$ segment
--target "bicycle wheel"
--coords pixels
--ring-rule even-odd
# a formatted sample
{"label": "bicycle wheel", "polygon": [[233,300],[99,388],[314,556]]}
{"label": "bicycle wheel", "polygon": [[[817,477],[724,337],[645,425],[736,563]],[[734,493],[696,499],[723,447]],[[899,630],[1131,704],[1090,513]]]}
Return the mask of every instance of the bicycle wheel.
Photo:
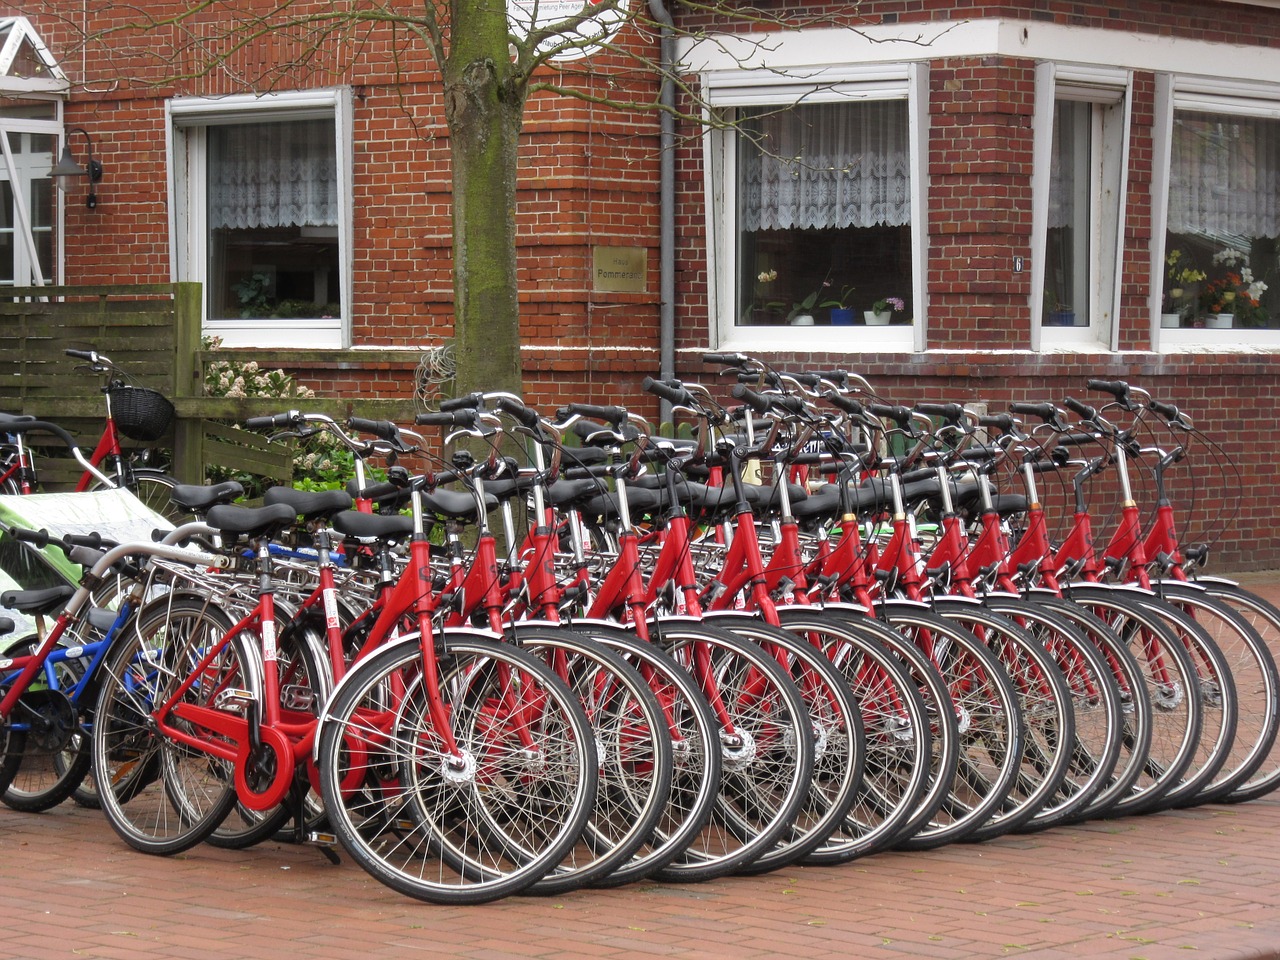
{"label": "bicycle wheel", "polygon": [[1012,683],[1026,730],[1019,771],[1006,802],[969,836],[973,840],[991,839],[1026,825],[1059,792],[1072,759],[1072,747],[1075,742],[1075,724],[1070,692],[1055,662],[1035,636],[1009,618],[959,596],[935,598],[932,605],[944,618],[961,624],[985,644],[1006,671]]}
{"label": "bicycle wheel", "polygon": [[[436,639],[439,653],[430,663],[439,681],[434,685],[425,680],[421,644],[411,635],[357,664],[334,693],[321,724],[318,746],[319,777],[330,823],[345,849],[377,880],[406,895],[432,903],[467,904],[490,901],[525,890],[558,864],[578,841],[592,811],[599,763],[590,724],[572,692],[533,655],[494,640],[447,634]],[[432,716],[430,701],[438,693],[457,752],[449,751]]]}
{"label": "bicycle wheel", "polygon": [[1055,612],[1031,599],[1007,595],[991,595],[983,598],[984,606],[1007,617],[1031,635],[1048,653],[1060,671],[1066,683],[1074,719],[1074,740],[1064,745],[1070,757],[1065,776],[1059,788],[1030,820],[1017,829],[1024,831],[1043,829],[1072,820],[1107,785],[1119,761],[1124,721],[1118,687],[1105,660],[1079,629]]}
{"label": "bicycle wheel", "polygon": [[[103,666],[93,731],[93,772],[102,809],[113,829],[125,842],[141,852],[160,855],[180,852],[204,840],[219,825],[236,801],[233,764],[158,733],[151,715],[158,705],[167,701],[195,673],[194,680],[182,695],[181,702],[208,706],[224,688],[243,688],[252,681],[255,660],[239,635],[222,641],[232,626],[230,618],[202,598],[172,595],[140,610],[135,628],[128,632]],[[217,654],[196,674],[196,667],[217,648]],[[187,724],[188,733],[201,733]]]}
{"label": "bicycle wheel", "polygon": [[872,617],[859,608],[845,605],[828,605],[823,608],[824,615],[838,618],[842,626],[885,646],[908,675],[915,690],[923,700],[927,714],[932,747],[929,763],[929,784],[917,807],[902,827],[895,843],[913,837],[932,821],[950,795],[958,766],[961,746],[957,714],[952,705],[951,692],[940,671],[910,639],[887,623]]}
{"label": "bicycle wheel", "polygon": [[1179,783],[1175,784],[1160,802],[1166,807],[1179,806],[1189,802],[1210,785],[1228,759],[1234,744],[1238,715],[1235,684],[1227,659],[1210,634],[1185,608],[1182,601],[1176,604],[1152,594],[1140,593],[1139,602],[1160,617],[1174,632],[1189,657],[1198,677],[1203,719],[1198,750]]}
{"label": "bicycle wheel", "polygon": [[1076,821],[1107,815],[1113,804],[1130,793],[1146,768],[1151,747],[1153,706],[1141,668],[1131,652],[1110,627],[1099,617],[1082,606],[1043,591],[1033,593],[1035,604],[1051,610],[1075,626],[1102,658],[1119,693],[1123,724],[1118,732],[1118,759],[1109,781],[1072,819]]}
{"label": "bicycle wheel", "polygon": [[580,840],[557,866],[525,892],[537,894],[558,894],[598,880],[606,880],[614,870],[628,863],[653,834],[669,800],[672,776],[672,744],[661,705],[642,677],[622,657],[588,636],[553,625],[517,623],[511,628],[520,647],[536,655],[574,692],[592,724],[600,761],[594,809]]}
{"label": "bicycle wheel", "polygon": [[[77,708],[61,690],[73,688],[86,666],[76,660],[63,660],[54,667],[59,682],[57,689],[50,688],[41,675],[28,691],[21,696],[14,717],[26,727],[25,745],[21,758],[8,786],[0,796],[0,801],[11,808],[23,812],[43,812],[61,803],[73,794],[88,772],[91,758],[90,741],[82,726],[83,720]],[[10,648],[8,655],[28,655],[36,650],[37,642],[33,639]]]}
{"label": "bicycle wheel", "polygon": [[1248,779],[1263,763],[1274,745],[1280,720],[1277,701],[1278,684],[1276,664],[1262,637],[1232,606],[1208,594],[1203,588],[1179,581],[1166,581],[1156,585],[1159,594],[1187,614],[1209,634],[1226,659],[1233,683],[1237,708],[1234,736],[1226,760],[1207,785],[1182,803],[1210,803],[1219,801]]}
{"label": "bicycle wheel", "polygon": [[819,608],[800,605],[780,607],[778,613],[782,626],[822,651],[847,681],[860,710],[866,751],[862,780],[855,800],[843,821],[820,846],[805,857],[805,864],[839,864],[886,848],[901,836],[930,785],[932,744],[931,719],[910,675],[886,646],[846,625],[837,615]]}
{"label": "bicycle wheel", "polygon": [[131,468],[128,473],[129,489],[145,506],[164,517],[175,526],[192,521],[196,517],[171,503],[172,490],[178,485],[176,479],[160,471],[148,468]]}
{"label": "bicycle wheel", "polygon": [[947,797],[928,822],[897,844],[902,849],[927,849],[966,838],[1000,811],[1014,787],[1025,751],[1026,730],[1015,692],[1006,670],[985,646],[961,624],[938,615],[922,604],[890,599],[877,606],[879,616],[925,654],[944,678],[948,691],[947,708],[955,715],[958,729],[959,757],[956,774],[950,782]]}
{"label": "bicycle wheel", "polygon": [[[593,886],[612,886],[647,878],[672,864],[706,828],[719,795],[721,771],[720,743],[715,720],[706,701],[692,677],[659,648],[622,627],[603,623],[578,621],[572,627],[618,653],[639,672],[662,706],[667,732],[672,743],[673,775],[667,803],[649,840],[625,863],[615,868],[612,873],[593,882]],[[714,862],[679,865],[679,875],[665,875],[664,879],[709,880],[732,871],[732,863],[720,870]]]}
{"label": "bicycle wheel", "polygon": [[804,702],[815,745],[815,758],[807,796],[788,834],[778,844],[739,872],[755,874],[780,867],[804,858],[823,845],[834,832],[840,829],[860,791],[866,752],[861,710],[848,684],[820,648],[786,630],[753,617],[731,614],[710,616],[703,621],[721,627],[761,647],[789,673]]}
{"label": "bicycle wheel", "polygon": [[705,870],[714,874],[747,869],[753,861],[786,839],[808,795],[815,756],[815,744],[804,701],[786,671],[761,648],[725,630],[682,618],[666,618],[651,623],[650,634],[676,662],[693,676],[705,695],[717,720],[722,769],[717,800],[711,821],[687,848],[682,857],[657,874],[660,879],[700,879]]}
{"label": "bicycle wheel", "polygon": [[1102,619],[1131,653],[1143,674],[1145,693],[1151,704],[1152,733],[1145,764],[1128,793],[1116,798],[1107,815],[1126,815],[1149,812],[1159,807],[1167,793],[1179,782],[1198,752],[1203,719],[1199,679],[1183,644],[1162,618],[1135,601],[1136,591],[1093,584],[1073,584],[1064,589],[1064,598]]}
{"label": "bicycle wheel", "polygon": [[13,729],[9,723],[0,721],[0,789],[6,790],[18,771],[25,749],[25,733]]}
{"label": "bicycle wheel", "polygon": [[[1253,591],[1234,582],[1212,578],[1204,578],[1194,581],[1216,599],[1226,603],[1247,621],[1259,635],[1274,658],[1280,654],[1280,609]],[[1259,766],[1227,795],[1220,798],[1219,802],[1234,803],[1261,798],[1280,786],[1280,749],[1273,743],[1272,748]]]}
{"label": "bicycle wheel", "polygon": [[[316,719],[332,687],[329,667],[323,655],[323,623],[316,617],[291,618],[279,635],[277,646],[277,670],[281,717],[293,723],[304,723]],[[299,832],[304,836],[324,825],[324,812],[321,797],[309,782],[304,765],[288,796],[273,808],[260,812],[238,802],[224,820],[206,840],[210,845],[225,849],[244,849],[275,836],[301,814],[303,821]],[[277,615],[282,613],[283,604],[277,604]]]}

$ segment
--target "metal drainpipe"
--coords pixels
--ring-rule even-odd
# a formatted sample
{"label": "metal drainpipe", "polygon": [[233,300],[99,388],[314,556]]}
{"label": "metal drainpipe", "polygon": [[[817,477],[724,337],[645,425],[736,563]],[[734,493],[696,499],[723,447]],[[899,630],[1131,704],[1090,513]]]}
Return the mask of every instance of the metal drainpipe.
{"label": "metal drainpipe", "polygon": [[[660,328],[659,332],[660,380],[675,377],[675,169],[674,156],[675,134],[675,88],[672,78],[675,62],[674,50],[673,19],[661,0],[648,0],[649,12],[661,26],[661,42],[660,57],[662,73],[660,92],[660,263]],[[661,421],[671,421],[671,403],[663,399],[660,403]]]}

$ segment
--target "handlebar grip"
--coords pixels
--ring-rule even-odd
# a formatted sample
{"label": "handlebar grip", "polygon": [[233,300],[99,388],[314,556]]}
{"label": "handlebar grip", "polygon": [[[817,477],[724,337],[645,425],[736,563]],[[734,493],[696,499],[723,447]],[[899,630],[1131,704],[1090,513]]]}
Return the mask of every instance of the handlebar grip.
{"label": "handlebar grip", "polygon": [[1059,435],[1057,439],[1058,446],[1081,446],[1099,441],[1099,437],[1093,434],[1085,433],[1075,433]]}
{"label": "handlebar grip", "polygon": [[532,430],[537,428],[540,418],[537,412],[518,399],[506,397],[499,397],[495,405],[498,410],[505,412],[524,426]]}
{"label": "handlebar grip", "polygon": [[740,371],[737,375],[738,382],[747,384],[756,383],[761,383],[773,389],[781,389],[782,383],[781,376],[773,371],[762,371],[758,372],[746,371]]}
{"label": "handlebar grip", "polygon": [[9,530],[10,535],[20,541],[29,543],[41,550],[50,545],[51,538],[46,528],[38,531],[19,527],[14,527]]}
{"label": "handlebar grip", "polygon": [[666,381],[656,380],[651,377],[645,377],[642,386],[644,390],[655,395],[664,400],[677,405],[693,405],[693,399],[688,390],[681,385],[676,386],[680,381]]}
{"label": "handlebar grip", "polygon": [[370,434],[387,441],[396,441],[399,436],[399,428],[393,422],[385,420],[371,420],[352,416],[347,418],[346,424],[348,429],[358,432]]}
{"label": "handlebar grip", "polygon": [[1058,417],[1057,407],[1051,402],[1015,402],[1010,404],[1011,413],[1027,416],[1036,416],[1046,423],[1053,423]]}
{"label": "handlebar grip", "polygon": [[1117,400],[1122,402],[1126,401],[1130,392],[1130,387],[1125,381],[1119,380],[1110,381],[1098,379],[1089,379],[1086,386],[1092,390],[1097,390],[1111,394]]}
{"label": "handlebar grip", "polygon": [[61,539],[68,545],[84,547],[96,551],[103,549],[104,543],[103,537],[97,532],[86,534],[68,534]]}
{"label": "handlebar grip", "polygon": [[845,370],[829,370],[825,371],[816,371],[816,375],[820,378],[836,385],[842,388],[847,388],[848,384],[848,372]]}
{"label": "handlebar grip", "polygon": [[747,363],[749,359],[745,354],[739,353],[729,353],[710,352],[702,354],[702,361],[706,363],[715,364],[721,364],[731,366],[738,366]]}
{"label": "handlebar grip", "polygon": [[1071,397],[1068,397],[1062,402],[1065,407],[1078,415],[1085,420],[1093,420],[1097,418],[1098,412],[1095,408]]}
{"label": "handlebar grip", "polygon": [[823,394],[823,398],[841,410],[855,416],[862,416],[865,412],[865,407],[861,402],[855,399],[844,396],[833,391],[828,391]]}
{"label": "handlebar grip", "polygon": [[791,377],[797,382],[809,388],[816,388],[821,381],[821,375],[815,372],[809,372],[799,372],[791,374]]}
{"label": "handlebar grip", "polygon": [[1166,404],[1160,401],[1152,400],[1149,404],[1150,409],[1167,420],[1172,421],[1181,421],[1181,413],[1178,407],[1172,404]]}
{"label": "handlebar grip", "polygon": [[476,409],[459,408],[452,411],[445,411],[416,414],[415,419],[415,425],[431,426],[456,427],[466,428],[474,426],[478,418]]}
{"label": "handlebar grip", "polygon": [[914,409],[918,412],[931,416],[941,417],[948,423],[953,425],[958,424],[964,415],[964,408],[961,404],[952,402],[944,403],[921,402],[916,404]]}
{"label": "handlebar grip", "polygon": [[1033,473],[1045,473],[1060,470],[1063,465],[1052,459],[1033,462],[1029,465]]}
{"label": "handlebar grip", "polygon": [[55,436],[65,444],[68,449],[75,449],[78,445],[72,436],[64,429],[56,424],[41,420],[13,420],[5,422],[4,429],[6,433],[46,432]]}
{"label": "handlebar grip", "polygon": [[440,412],[452,412],[464,409],[477,409],[483,404],[483,393],[476,391],[466,395],[445,400],[440,403],[438,408]]}
{"label": "handlebar grip", "polygon": [[73,358],[80,359],[93,363],[98,362],[98,355],[96,351],[88,350],[90,351],[67,348],[63,351],[65,355]]}
{"label": "handlebar grip", "polygon": [[900,427],[905,427],[910,423],[912,411],[904,405],[890,405],[875,403],[866,406],[866,411],[875,416],[894,420]]}
{"label": "handlebar grip", "polygon": [[755,391],[741,383],[734,386],[731,392],[734,397],[741,400],[757,412],[762,413],[768,412],[773,406],[773,399]]}
{"label": "handlebar grip", "polygon": [[294,425],[300,421],[301,415],[299,411],[293,410],[286,413],[248,418],[244,422],[244,427],[251,430],[264,429],[274,429]]}
{"label": "handlebar grip", "polygon": [[627,411],[625,407],[614,405],[609,406],[580,403],[571,403],[562,408],[569,414],[602,420],[611,424],[616,428],[627,420]]}
{"label": "handlebar grip", "polygon": [[983,415],[978,418],[978,426],[995,428],[1002,433],[1009,433],[1013,432],[1015,425],[1014,418],[1009,414],[1000,414],[996,415]]}

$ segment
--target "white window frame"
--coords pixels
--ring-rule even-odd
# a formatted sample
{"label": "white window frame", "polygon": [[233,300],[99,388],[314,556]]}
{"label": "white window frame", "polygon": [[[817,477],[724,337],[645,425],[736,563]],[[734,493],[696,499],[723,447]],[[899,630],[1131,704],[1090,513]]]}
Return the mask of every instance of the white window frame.
{"label": "white window frame", "polygon": [[[65,211],[66,197],[63,190],[54,188],[54,221],[51,227],[54,239],[53,277],[44,277],[40,269],[31,217],[29,193],[20,187],[29,187],[36,171],[28,159],[19,160],[12,155],[6,138],[0,140],[0,164],[4,165],[6,178],[14,184],[14,222],[11,227],[14,239],[14,285],[23,286],[64,282],[65,246]],[[67,140],[62,118],[62,103],[61,99],[53,101],[55,120],[24,120],[0,118],[0,125],[6,133],[44,135],[54,137],[54,158],[58,157]],[[86,184],[74,183],[70,185],[74,197],[82,197]],[[30,281],[17,282],[16,277],[26,275]],[[47,99],[42,96],[23,99]]]}
{"label": "white window frame", "polygon": [[[314,90],[253,95],[176,98],[166,102],[167,140],[171,279],[201,282],[205,287],[203,332],[221,337],[225,346],[344,348],[350,347],[353,284],[352,95],[349,86]],[[206,190],[207,151],[204,133],[210,125],[299,120],[320,119],[333,120],[338,177],[339,245],[339,284],[342,307],[342,317],[306,319],[212,319],[208,318]]]}
{"label": "white window frame", "polygon": [[[1037,65],[1033,137],[1030,336],[1032,350],[1118,350],[1119,329],[1116,322],[1122,278],[1132,102],[1133,71],[1044,61]],[[1089,191],[1089,222],[1088,303],[1075,305],[1078,312],[1082,307],[1089,322],[1081,327],[1044,327],[1043,318],[1053,126],[1057,101],[1070,100],[1093,103]],[[1103,109],[1116,106],[1122,112],[1109,123],[1103,122]]]}
{"label": "white window frame", "polygon": [[704,136],[704,168],[709,266],[709,342],[717,349],[812,351],[917,352],[924,350],[927,326],[928,171],[928,63],[922,62],[858,66],[708,71],[701,75],[707,102],[712,111],[749,106],[783,106],[813,103],[898,99],[907,101],[911,163],[913,324],[882,327],[793,327],[784,325],[764,327],[737,326],[735,322],[737,231],[733,186],[736,182],[735,134],[708,122]]}
{"label": "white window frame", "polygon": [[1280,350],[1280,330],[1161,328],[1160,320],[1164,272],[1174,113],[1177,109],[1280,119],[1280,84],[1268,84],[1157,73],[1153,141],[1151,280],[1149,308],[1153,344],[1160,353]]}

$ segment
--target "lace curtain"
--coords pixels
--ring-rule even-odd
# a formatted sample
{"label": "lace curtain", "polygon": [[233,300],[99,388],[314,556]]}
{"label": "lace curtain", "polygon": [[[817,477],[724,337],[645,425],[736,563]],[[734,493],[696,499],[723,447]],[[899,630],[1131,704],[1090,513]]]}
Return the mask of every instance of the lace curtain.
{"label": "lace curtain", "polygon": [[330,226],[338,224],[336,153],[332,121],[308,120],[232,125],[215,125],[208,128],[209,166],[209,221],[211,228],[253,228],[303,226]]}
{"label": "lace curtain", "polygon": [[1082,119],[1087,125],[1089,104],[1059,101],[1055,104],[1049,196],[1048,227],[1053,228],[1071,227],[1075,221],[1075,198],[1077,165],[1075,160],[1078,136],[1085,136],[1087,150],[1088,125],[1081,127]]}
{"label": "lace curtain", "polygon": [[1226,115],[1180,114],[1176,119],[1173,131],[1167,229],[1174,233],[1260,237],[1280,237],[1280,120]]}
{"label": "lace curtain", "polygon": [[908,116],[906,101],[877,101],[861,103],[827,103],[756,112],[743,118],[740,157],[740,226],[745,231],[808,228],[831,228],[909,225],[911,221]]}

